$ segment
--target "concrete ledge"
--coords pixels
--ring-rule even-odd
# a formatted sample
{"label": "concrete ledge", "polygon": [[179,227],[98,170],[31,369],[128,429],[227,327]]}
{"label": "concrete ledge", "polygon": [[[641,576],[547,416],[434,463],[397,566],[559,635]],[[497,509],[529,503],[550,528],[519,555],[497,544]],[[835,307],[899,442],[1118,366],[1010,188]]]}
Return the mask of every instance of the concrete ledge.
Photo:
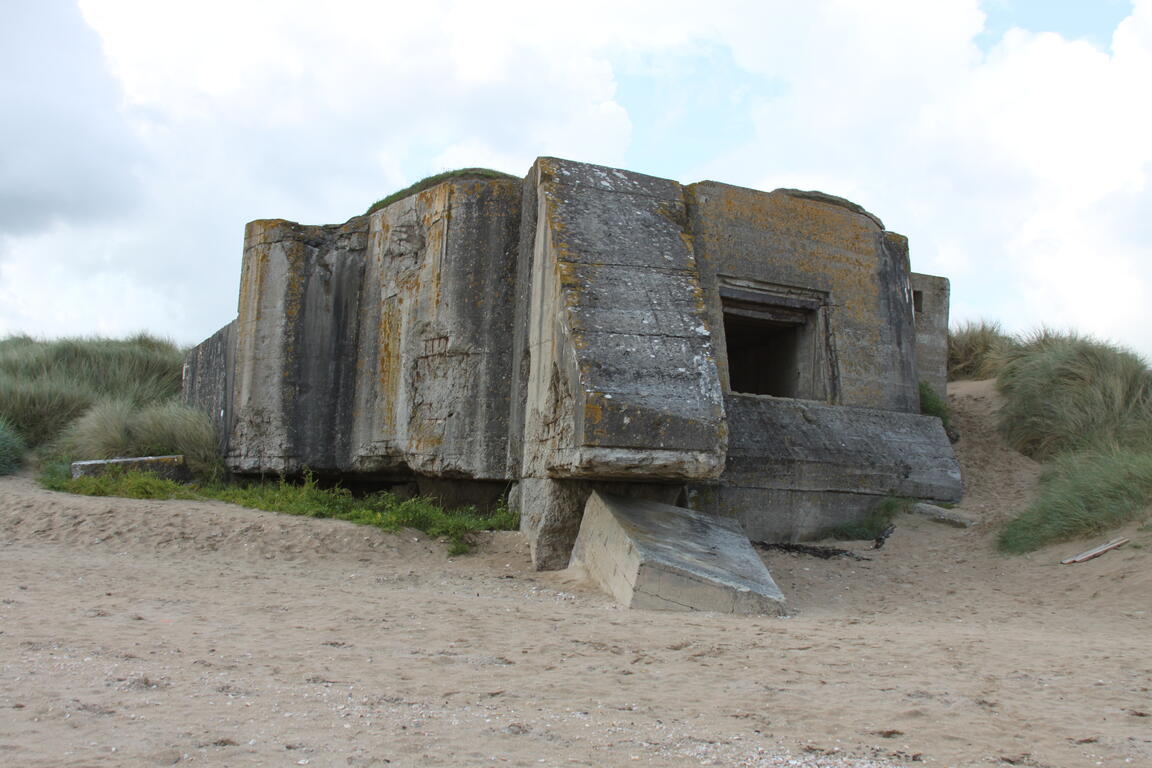
{"label": "concrete ledge", "polygon": [[178,482],[189,480],[191,475],[183,455],[170,455],[166,456],[122,458],[103,460],[77,461],[71,464],[71,478],[100,476],[110,471],[131,472],[146,472]]}
{"label": "concrete ledge", "polygon": [[968,528],[976,525],[976,520],[958,511],[926,503],[918,503],[911,506],[909,511],[914,514],[920,515],[939,523],[960,528]]}
{"label": "concrete ledge", "polygon": [[784,597],[737,522],[665,504],[593,492],[587,503],[571,561],[626,607],[662,610],[690,610],[745,614],[784,614]]}

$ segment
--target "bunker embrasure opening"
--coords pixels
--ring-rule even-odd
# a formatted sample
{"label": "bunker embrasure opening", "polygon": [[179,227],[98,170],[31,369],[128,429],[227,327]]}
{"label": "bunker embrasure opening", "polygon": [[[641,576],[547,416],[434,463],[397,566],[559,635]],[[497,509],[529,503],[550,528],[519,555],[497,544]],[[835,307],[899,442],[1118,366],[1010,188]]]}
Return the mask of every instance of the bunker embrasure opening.
{"label": "bunker embrasure opening", "polygon": [[817,356],[816,337],[818,301],[806,298],[761,295],[756,292],[736,289],[721,289],[730,392],[808,399],[818,396],[812,389]]}

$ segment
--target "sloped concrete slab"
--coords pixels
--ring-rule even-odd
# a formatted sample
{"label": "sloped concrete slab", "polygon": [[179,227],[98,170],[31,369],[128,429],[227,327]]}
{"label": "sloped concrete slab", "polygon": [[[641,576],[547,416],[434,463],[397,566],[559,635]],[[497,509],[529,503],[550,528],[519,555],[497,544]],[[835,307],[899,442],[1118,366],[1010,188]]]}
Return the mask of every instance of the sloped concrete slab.
{"label": "sloped concrete slab", "polygon": [[785,598],[737,522],[670,505],[594,492],[587,503],[571,562],[624,605],[634,608],[749,614],[785,614]]}

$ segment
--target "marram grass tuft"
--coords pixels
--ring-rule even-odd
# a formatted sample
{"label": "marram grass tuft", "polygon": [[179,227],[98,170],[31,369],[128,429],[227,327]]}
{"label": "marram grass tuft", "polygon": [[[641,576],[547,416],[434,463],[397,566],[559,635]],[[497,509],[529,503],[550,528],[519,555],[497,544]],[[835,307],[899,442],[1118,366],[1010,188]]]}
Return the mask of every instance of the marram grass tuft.
{"label": "marram grass tuft", "polygon": [[0,416],[0,475],[12,474],[20,467],[26,447],[24,441],[16,431],[4,418]]}

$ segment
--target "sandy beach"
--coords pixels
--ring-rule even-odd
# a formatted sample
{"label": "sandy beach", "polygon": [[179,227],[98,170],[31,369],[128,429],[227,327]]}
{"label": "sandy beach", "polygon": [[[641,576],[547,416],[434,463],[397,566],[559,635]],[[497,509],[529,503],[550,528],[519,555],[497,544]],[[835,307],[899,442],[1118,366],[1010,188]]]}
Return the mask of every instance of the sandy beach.
{"label": "sandy beach", "polygon": [[997,396],[988,382],[962,382],[950,388],[968,494],[958,509],[980,522],[965,530],[905,515],[882,550],[850,544],[867,562],[766,552],[765,561],[790,601],[788,619],[624,610],[571,572],[534,573],[518,533],[480,537],[476,554],[449,559],[444,545],[418,533],[390,534],[341,522],[297,518],[216,503],[79,497],[42,490],[29,473],[0,479],[0,766],[634,766],[1152,766],[1152,531],[1127,528],[1133,544],[1074,567],[1058,562],[1109,537],[1054,546],[1028,556],[1007,558],[994,552],[996,527],[1033,497],[1040,467],[1001,445],[993,429]]}

